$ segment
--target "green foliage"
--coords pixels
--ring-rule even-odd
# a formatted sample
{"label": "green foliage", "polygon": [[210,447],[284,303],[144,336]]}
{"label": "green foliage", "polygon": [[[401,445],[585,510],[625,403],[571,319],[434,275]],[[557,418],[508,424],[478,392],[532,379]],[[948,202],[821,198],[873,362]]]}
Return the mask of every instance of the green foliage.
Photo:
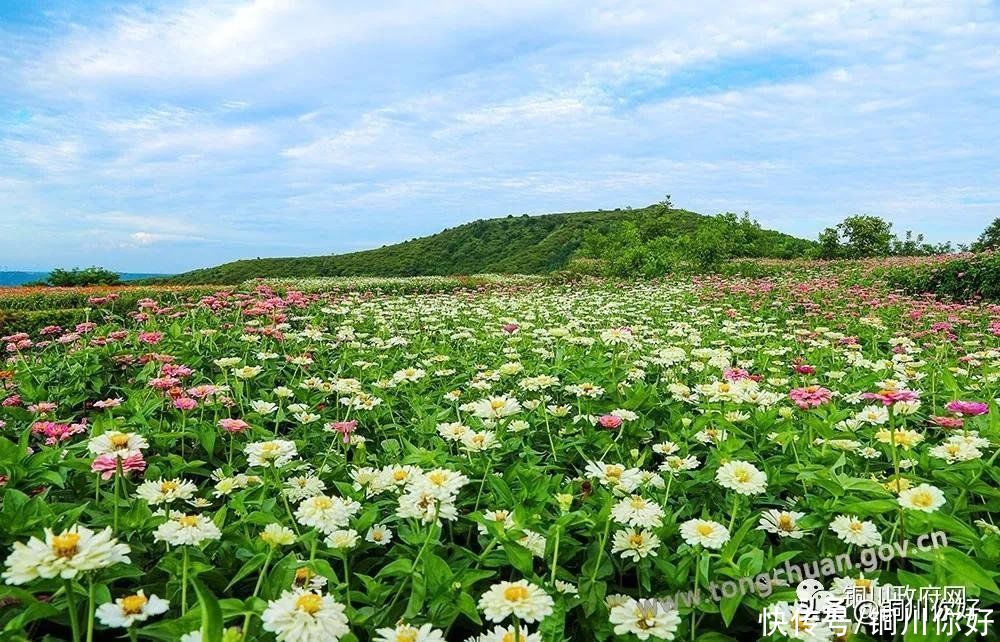
{"label": "green foliage", "polygon": [[[659,275],[686,261],[705,262],[708,253],[701,247],[709,239],[695,235],[701,226],[721,223],[721,219],[673,208],[667,196],[662,203],[639,209],[524,216],[482,220],[445,230],[437,234],[371,250],[331,256],[242,260],[178,275],[160,282],[192,284],[201,283],[233,284],[260,277],[276,278],[334,276],[427,276],[486,273],[539,274],[561,270],[578,257],[601,259],[613,264],[612,273],[635,275]],[[745,229],[753,249],[739,256],[799,256],[814,243],[763,229]],[[687,234],[689,249],[674,248],[674,240]],[[628,244],[620,236],[628,233]]]}
{"label": "green foliage", "polygon": [[945,260],[893,268],[886,273],[886,280],[890,286],[908,293],[929,293],[961,301],[977,298],[981,298],[992,301],[1000,301],[1000,254],[992,252],[978,254],[962,255]]}
{"label": "green foliage", "polygon": [[877,216],[865,215],[856,215],[845,218],[837,227],[840,235],[843,240],[843,255],[848,258],[864,258],[882,256],[888,256],[891,252],[893,235],[891,230],[892,224]]}
{"label": "green foliage", "polygon": [[584,256],[600,259],[607,265],[609,274],[625,277],[635,276],[654,277],[670,272],[705,272],[719,269],[724,262],[732,258],[753,257],[788,258],[801,255],[812,248],[812,243],[773,231],[765,230],[745,212],[742,216],[727,212],[711,217],[690,218],[683,212],[662,206],[652,208],[639,222],[625,221],[604,229],[598,228],[587,232],[579,253]]}
{"label": "green foliage", "polygon": [[996,217],[992,222],[983,232],[973,244],[971,248],[973,252],[980,252],[989,249],[996,249],[1000,248],[1000,217]]}
{"label": "green foliage", "polygon": [[55,268],[48,276],[47,283],[52,286],[61,287],[76,287],[96,285],[116,285],[120,283],[120,274],[103,268],[94,266],[83,269],[75,268],[68,270]]}

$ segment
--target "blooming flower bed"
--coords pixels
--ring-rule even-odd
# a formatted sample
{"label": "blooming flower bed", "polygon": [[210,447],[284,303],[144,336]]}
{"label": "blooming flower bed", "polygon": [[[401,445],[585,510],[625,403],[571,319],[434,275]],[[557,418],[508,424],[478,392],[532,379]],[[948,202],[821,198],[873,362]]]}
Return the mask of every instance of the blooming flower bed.
{"label": "blooming flower bed", "polygon": [[[6,639],[83,639],[361,641],[745,640],[760,637],[759,614],[769,605],[790,610],[796,586],[778,578],[755,591],[714,597],[716,584],[942,530],[950,545],[825,580],[832,592],[863,585],[961,585],[991,608],[1000,597],[995,581],[1000,555],[997,392],[1000,387],[1000,308],[912,298],[818,274],[807,279],[708,277],[672,283],[543,285],[412,295],[270,289],[136,301],[126,316],[6,335],[0,375],[0,541],[4,558],[0,621]],[[828,624],[801,612],[776,635],[809,640],[834,639]],[[650,601],[701,587],[707,593],[694,604]]]}

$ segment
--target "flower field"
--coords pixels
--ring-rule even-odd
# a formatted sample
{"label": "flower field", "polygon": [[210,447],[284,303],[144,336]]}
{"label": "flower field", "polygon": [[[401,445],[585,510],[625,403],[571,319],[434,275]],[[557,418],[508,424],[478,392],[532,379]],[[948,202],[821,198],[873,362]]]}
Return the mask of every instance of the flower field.
{"label": "flower field", "polygon": [[[143,298],[99,321],[8,334],[0,367],[0,553],[3,557],[0,626],[4,640],[229,640],[429,642],[441,641],[750,640],[762,637],[761,612],[783,613],[772,639],[834,640],[836,628],[812,614],[796,611],[796,584],[773,571],[943,532],[948,544],[819,578],[834,593],[875,586],[961,586],[988,611],[1000,601],[1000,468],[995,464],[1000,442],[1000,306],[940,302],[816,274],[807,277],[701,277],[678,281],[557,285],[524,280],[515,285],[423,293],[330,291],[315,280],[307,292],[272,283],[238,291]],[[964,639],[959,630],[904,639]],[[878,639],[879,634],[863,623],[851,640]],[[695,601],[673,598],[694,590]]]}

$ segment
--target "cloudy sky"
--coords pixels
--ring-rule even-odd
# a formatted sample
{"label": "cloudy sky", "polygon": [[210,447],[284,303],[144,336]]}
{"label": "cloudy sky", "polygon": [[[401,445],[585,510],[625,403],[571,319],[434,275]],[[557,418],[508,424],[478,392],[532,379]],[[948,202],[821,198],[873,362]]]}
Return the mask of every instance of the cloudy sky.
{"label": "cloudy sky", "polygon": [[325,254],[372,247],[422,235],[475,218],[650,204],[670,192],[676,205],[704,213],[748,210],[766,226],[809,237],[853,212],[875,213],[935,240],[971,241],[1000,210],[1000,3],[990,0],[592,1],[541,2],[537,0],[381,2],[285,0],[120,3],[95,0],[3,0],[0,11],[0,270],[96,264],[127,271],[176,271],[244,257]]}

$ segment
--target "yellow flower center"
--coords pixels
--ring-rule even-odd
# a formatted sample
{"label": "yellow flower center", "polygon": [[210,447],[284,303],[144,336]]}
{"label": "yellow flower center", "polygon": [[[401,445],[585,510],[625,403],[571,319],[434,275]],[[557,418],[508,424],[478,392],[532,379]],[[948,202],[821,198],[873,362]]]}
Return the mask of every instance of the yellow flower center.
{"label": "yellow flower center", "polygon": [[644,545],[644,537],[641,533],[637,533],[630,536],[628,540],[631,546],[638,547]]}
{"label": "yellow flower center", "polygon": [[167,493],[175,491],[179,488],[179,482],[171,480],[161,482],[160,487],[160,491],[163,493]]}
{"label": "yellow flower center", "polygon": [[122,599],[121,606],[122,612],[127,615],[135,615],[141,613],[148,601],[145,596],[136,594],[128,596]]}
{"label": "yellow flower center", "polygon": [[384,536],[382,532],[378,531],[373,531],[371,536],[374,541],[378,542],[383,540]]}
{"label": "yellow flower center", "polygon": [[735,471],[734,476],[737,481],[741,483],[745,483],[749,482],[750,478],[750,472],[744,469],[739,469]]}
{"label": "yellow flower center", "polygon": [[436,486],[440,486],[446,483],[448,479],[448,475],[441,471],[433,471],[427,475],[426,479]]}
{"label": "yellow flower center", "polygon": [[714,529],[713,525],[706,523],[701,523],[697,525],[697,531],[701,536],[706,537],[712,535],[715,529]]}
{"label": "yellow flower center", "polygon": [[719,385],[719,391],[722,392],[729,392],[730,388],[730,385],[726,383],[723,383]]}
{"label": "yellow flower center", "polygon": [[407,479],[407,471],[399,469],[393,472],[393,479],[398,482]]}
{"label": "yellow flower center", "polygon": [[178,518],[179,524],[183,527],[195,527],[198,525],[199,521],[197,516],[189,515],[185,515]]}
{"label": "yellow flower center", "polygon": [[67,533],[53,537],[51,547],[54,554],[61,558],[71,558],[77,554],[80,537],[77,533]]}
{"label": "yellow flower center", "polygon": [[795,530],[795,523],[791,516],[786,513],[782,513],[776,521],[777,528],[782,531],[789,532]]}
{"label": "yellow flower center", "polygon": [[854,521],[849,524],[849,529],[854,532],[861,532],[863,528],[863,524],[858,521]]}
{"label": "yellow flower center", "polygon": [[296,601],[295,608],[308,614],[313,615],[319,611],[322,605],[322,598],[320,595],[313,593],[307,593],[300,596]]}
{"label": "yellow flower center", "polygon": [[914,505],[922,507],[927,507],[933,505],[933,497],[928,491],[918,491],[912,495],[911,500]]}
{"label": "yellow flower center", "polygon": [[409,626],[406,626],[405,629],[396,633],[396,642],[417,642],[419,630]]}
{"label": "yellow flower center", "polygon": [[528,598],[529,594],[528,590],[525,586],[515,585],[505,589],[504,594],[504,598],[508,601],[513,602],[517,602]]}
{"label": "yellow flower center", "polygon": [[328,509],[332,508],[333,504],[332,500],[327,497],[323,496],[318,497],[314,498],[313,503],[314,507],[318,509]]}
{"label": "yellow flower center", "polygon": [[854,580],[855,587],[864,588],[868,588],[872,586],[872,580],[865,578],[858,578]]}
{"label": "yellow flower center", "polygon": [[313,578],[313,573],[307,568],[300,568],[296,570],[294,582],[298,585],[304,585]]}
{"label": "yellow flower center", "polygon": [[647,505],[647,501],[642,497],[634,494],[631,498],[630,503],[631,507],[635,509],[644,509]]}
{"label": "yellow flower center", "polygon": [[624,469],[620,467],[616,466],[608,466],[605,470],[606,477],[613,479],[620,479],[624,472]]}
{"label": "yellow flower center", "polygon": [[111,445],[116,449],[120,449],[128,447],[129,439],[128,435],[122,434],[117,434],[110,437],[110,441]]}

